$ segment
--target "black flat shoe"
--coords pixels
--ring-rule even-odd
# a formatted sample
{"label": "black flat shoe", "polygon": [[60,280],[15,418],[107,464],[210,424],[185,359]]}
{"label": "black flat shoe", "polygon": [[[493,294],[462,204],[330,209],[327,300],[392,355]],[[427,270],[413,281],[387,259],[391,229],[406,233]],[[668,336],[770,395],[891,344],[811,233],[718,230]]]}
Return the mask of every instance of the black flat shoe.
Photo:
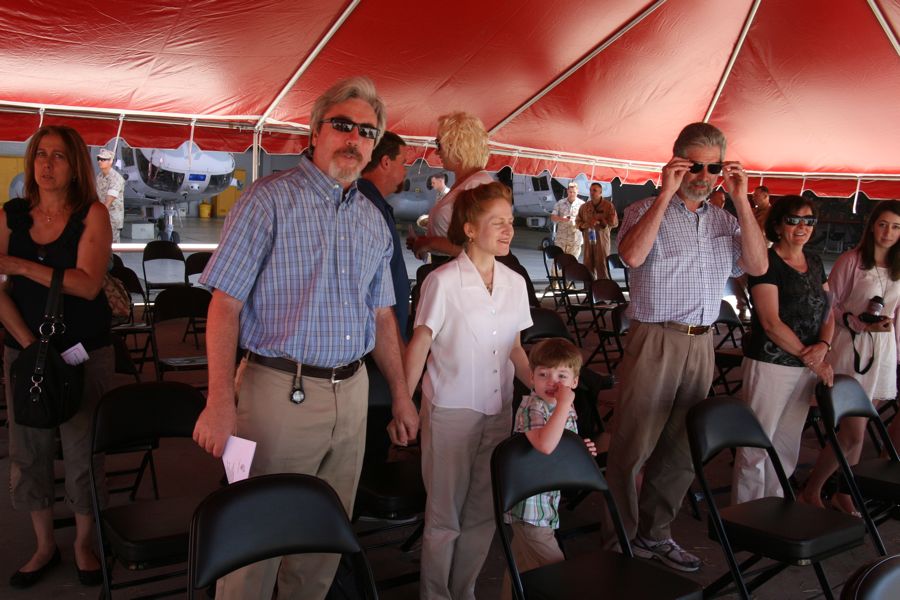
{"label": "black flat shoe", "polygon": [[30,587],[39,582],[47,572],[61,563],[61,554],[57,546],[54,553],[48,562],[35,571],[24,572],[19,570],[12,575],[9,581],[11,587],[22,589]]}
{"label": "black flat shoe", "polygon": [[76,566],[77,575],[80,583],[85,586],[99,586],[103,581],[102,570],[98,568],[94,570],[82,570]]}

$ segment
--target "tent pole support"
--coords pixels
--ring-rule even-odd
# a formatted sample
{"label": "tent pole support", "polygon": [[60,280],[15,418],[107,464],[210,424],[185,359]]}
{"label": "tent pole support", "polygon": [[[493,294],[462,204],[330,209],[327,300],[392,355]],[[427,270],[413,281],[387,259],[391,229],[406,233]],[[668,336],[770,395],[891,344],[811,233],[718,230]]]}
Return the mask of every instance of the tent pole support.
{"label": "tent pole support", "polygon": [[709,122],[712,114],[731,73],[735,63],[750,29],[762,0],[755,0],[748,14],[739,37],[736,43],[719,83],[704,117],[702,122]]}

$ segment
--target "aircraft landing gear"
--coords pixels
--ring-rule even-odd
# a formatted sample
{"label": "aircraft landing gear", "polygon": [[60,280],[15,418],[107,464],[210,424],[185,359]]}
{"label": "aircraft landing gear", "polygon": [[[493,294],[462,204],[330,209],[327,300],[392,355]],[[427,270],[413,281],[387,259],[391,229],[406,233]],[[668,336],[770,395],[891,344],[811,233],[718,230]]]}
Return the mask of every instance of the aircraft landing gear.
{"label": "aircraft landing gear", "polygon": [[177,209],[175,202],[166,202],[163,211],[163,216],[157,219],[157,239],[165,241],[171,241],[177,244],[180,243],[180,235],[174,229],[174,218]]}

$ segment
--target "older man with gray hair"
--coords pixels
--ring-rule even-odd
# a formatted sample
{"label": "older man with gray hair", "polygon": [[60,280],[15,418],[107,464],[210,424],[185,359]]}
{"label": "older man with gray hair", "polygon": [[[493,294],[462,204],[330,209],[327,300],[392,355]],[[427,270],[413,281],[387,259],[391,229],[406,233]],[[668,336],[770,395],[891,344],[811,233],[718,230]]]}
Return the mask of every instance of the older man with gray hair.
{"label": "older man with gray hair", "polygon": [[[717,318],[727,277],[747,273],[760,276],[768,267],[766,248],[747,197],[747,176],[739,161],[725,161],[726,139],[720,130],[706,123],[694,123],[683,128],[674,145],[672,158],[663,168],[660,195],[633,204],[626,209],[619,235],[618,253],[630,269],[630,301],[627,313],[631,321],[627,350],[618,372],[623,380],[613,422],[606,475],[635,555],[656,559],[682,572],[699,570],[700,559],[680,547],[672,538],[670,526],[694,477],[685,427],[686,411],[706,397],[715,372],[712,324]],[[735,205],[737,218],[705,202],[721,175]],[[605,531],[608,546],[615,543],[613,529]],[[643,485],[638,490],[637,477],[643,467]]]}
{"label": "older man with gray hair", "polygon": [[[310,153],[301,157],[297,167],[256,181],[228,215],[219,246],[200,280],[214,290],[208,314],[209,397],[193,434],[199,446],[220,457],[231,433],[258,443],[249,476],[286,472],[310,474],[324,479],[335,489],[350,515],[363,461],[369,383],[362,358],[371,350],[392,391],[395,421],[392,436],[401,445],[415,437],[419,421],[403,375],[390,270],[393,240],[377,207],[359,192],[355,183],[385,128],[385,108],[370,79],[356,77],[335,84],[316,100],[310,119]],[[278,598],[324,599],[337,568],[337,555],[300,555],[275,558],[240,569],[218,581],[216,599],[271,598],[277,581]],[[238,346],[246,351],[235,378],[235,357]]]}

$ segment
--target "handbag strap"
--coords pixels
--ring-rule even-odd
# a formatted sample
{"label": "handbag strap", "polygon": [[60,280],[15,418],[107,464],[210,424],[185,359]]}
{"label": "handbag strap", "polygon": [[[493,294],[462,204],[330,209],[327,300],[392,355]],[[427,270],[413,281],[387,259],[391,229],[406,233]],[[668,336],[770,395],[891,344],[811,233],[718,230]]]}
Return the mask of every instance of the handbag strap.
{"label": "handbag strap", "polygon": [[39,384],[44,372],[50,337],[58,333],[63,333],[65,329],[61,298],[61,291],[64,273],[64,269],[56,268],[53,272],[45,309],[44,320],[39,329],[40,337],[40,342],[35,362],[33,383]]}
{"label": "handbag strap", "polygon": [[858,374],[863,375],[867,373],[871,368],[874,362],[875,355],[874,344],[874,340],[871,332],[866,330],[866,332],[873,343],[873,353],[865,367],[861,367],[861,358],[856,346],[855,342],[857,334],[852,328],[849,323],[849,316],[852,314],[848,312],[843,314],[843,321],[851,336],[851,344],[854,354],[854,369]]}

